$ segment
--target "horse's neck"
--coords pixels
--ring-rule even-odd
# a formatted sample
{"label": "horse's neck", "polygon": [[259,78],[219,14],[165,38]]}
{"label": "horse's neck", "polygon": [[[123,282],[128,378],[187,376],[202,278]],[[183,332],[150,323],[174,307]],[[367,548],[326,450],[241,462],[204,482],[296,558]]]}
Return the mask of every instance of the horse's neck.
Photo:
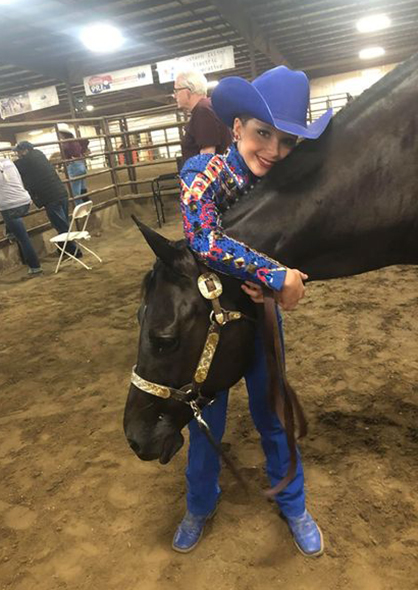
{"label": "horse's neck", "polygon": [[[251,204],[250,199],[231,215],[231,223],[227,224],[228,233],[285,264],[306,270],[314,278],[327,278],[358,273],[396,263],[418,262],[416,187],[418,183],[418,122],[415,114],[416,86],[406,83],[400,86],[390,96],[358,113],[356,119],[351,121],[347,114],[336,120],[322,168],[304,179],[278,191],[274,187],[274,175],[259,186]],[[298,156],[296,152],[294,161],[289,160],[289,167],[294,167]],[[286,165],[281,168],[287,173]]]}

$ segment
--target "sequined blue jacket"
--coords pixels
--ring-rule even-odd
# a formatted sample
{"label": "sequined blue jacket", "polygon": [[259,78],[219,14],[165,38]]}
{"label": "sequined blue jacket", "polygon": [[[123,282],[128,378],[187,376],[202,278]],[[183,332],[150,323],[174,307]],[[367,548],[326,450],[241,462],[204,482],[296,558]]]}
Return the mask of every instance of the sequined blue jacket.
{"label": "sequined blue jacket", "polygon": [[185,237],[190,247],[204,263],[216,271],[267,286],[274,290],[280,290],[285,279],[286,269],[282,265],[225,234],[222,228],[222,210],[228,207],[228,203],[236,189],[245,190],[251,183],[251,173],[236,147],[232,145],[225,155],[201,154],[187,160],[180,174],[181,184],[181,205]]}

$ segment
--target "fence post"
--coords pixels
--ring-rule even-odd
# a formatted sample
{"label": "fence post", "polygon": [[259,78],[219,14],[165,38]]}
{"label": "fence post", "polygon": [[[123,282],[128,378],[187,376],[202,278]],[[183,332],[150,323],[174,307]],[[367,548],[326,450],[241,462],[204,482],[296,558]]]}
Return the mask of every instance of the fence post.
{"label": "fence post", "polygon": [[[132,167],[134,163],[133,153],[130,149],[126,149],[125,153],[125,161],[128,165],[128,177],[131,182],[131,191],[138,194],[138,190],[136,182],[137,178],[136,173],[136,169]],[[120,118],[119,123],[120,131],[125,132],[122,136],[123,146],[126,148],[132,147],[130,136],[128,132],[128,125],[127,120],[125,116]]]}
{"label": "fence post", "polygon": [[120,218],[122,218],[122,209],[119,190],[117,175],[114,165],[111,152],[113,151],[109,128],[108,120],[104,117],[102,120],[103,132],[104,137],[105,135],[105,148],[108,153],[108,157],[107,160],[115,192],[115,196],[117,200],[117,205]]}

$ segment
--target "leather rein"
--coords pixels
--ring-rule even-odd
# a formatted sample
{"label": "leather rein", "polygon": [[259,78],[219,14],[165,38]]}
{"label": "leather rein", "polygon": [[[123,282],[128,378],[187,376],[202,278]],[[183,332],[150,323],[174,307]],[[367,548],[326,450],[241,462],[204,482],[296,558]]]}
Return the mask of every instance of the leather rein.
{"label": "leather rein", "polygon": [[[223,309],[219,300],[223,290],[220,278],[214,272],[205,272],[198,277],[197,283],[199,291],[204,298],[210,301],[212,308],[209,317],[210,323],[205,342],[192,382],[178,389],[145,380],[136,373],[136,365],[132,368],[131,385],[149,394],[165,399],[171,398],[189,405],[198,424],[239,481],[246,488],[244,481],[211,433],[208,425],[202,416],[202,409],[216,401],[216,397],[210,400],[200,392],[205,382],[219,343],[221,328],[230,322],[243,319],[251,321],[256,320],[238,311],[228,311]],[[306,421],[300,404],[293,389],[287,381],[284,362],[284,354],[276,314],[276,305],[271,290],[264,289],[264,313],[259,314],[264,326],[264,337],[269,374],[269,397],[271,409],[276,413],[286,433],[290,456],[288,472],[272,489],[266,491],[267,496],[273,496],[280,492],[292,481],[296,474],[297,456],[295,429],[295,413],[299,424],[299,437],[304,436],[307,431]],[[261,305],[257,306],[261,313]]]}

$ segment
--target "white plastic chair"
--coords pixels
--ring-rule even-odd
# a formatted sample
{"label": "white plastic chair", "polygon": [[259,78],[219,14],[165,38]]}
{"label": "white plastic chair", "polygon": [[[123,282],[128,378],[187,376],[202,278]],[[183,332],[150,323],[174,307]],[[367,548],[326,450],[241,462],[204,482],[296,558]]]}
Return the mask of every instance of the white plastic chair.
{"label": "white plastic chair", "polygon": [[[78,250],[82,248],[94,256],[100,262],[102,262],[101,258],[94,252],[82,243],[83,240],[90,240],[91,237],[89,233],[86,229],[93,204],[92,200],[78,205],[74,208],[68,232],[62,233],[51,238],[50,241],[55,244],[60,251],[60,256],[54,273],[58,273],[60,267],[65,253],[67,260],[73,259],[90,271],[91,267],[87,266],[83,261],[72,254],[65,251],[68,242],[73,241],[77,247],[74,254],[77,254]],[[85,219],[81,231],[74,230],[76,219]]]}

